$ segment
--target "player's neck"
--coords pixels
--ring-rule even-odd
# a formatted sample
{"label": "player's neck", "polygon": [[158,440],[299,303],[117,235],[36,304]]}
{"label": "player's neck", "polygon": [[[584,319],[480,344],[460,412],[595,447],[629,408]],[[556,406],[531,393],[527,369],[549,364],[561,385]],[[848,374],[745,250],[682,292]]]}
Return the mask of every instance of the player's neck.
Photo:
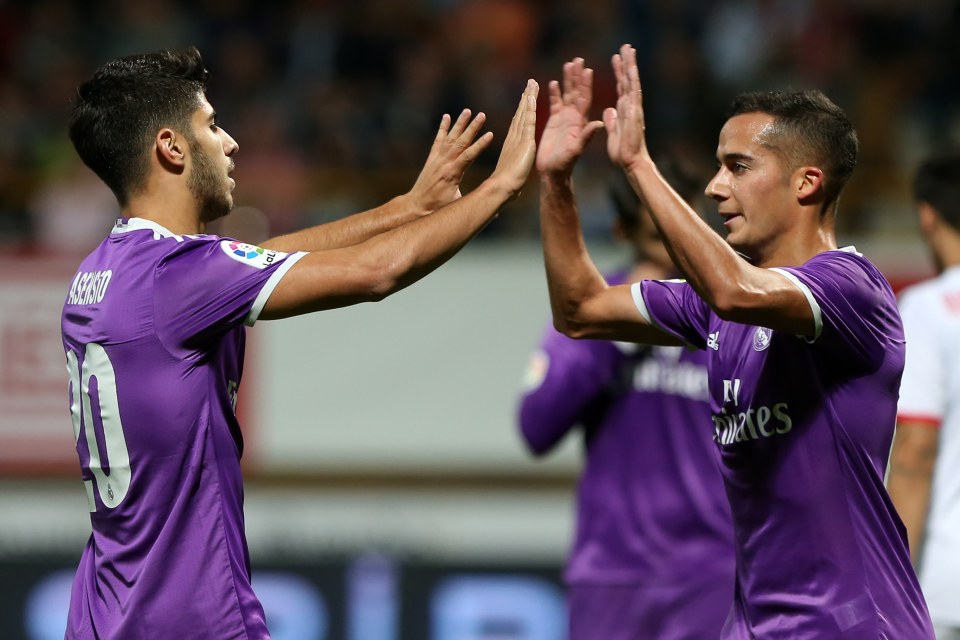
{"label": "player's neck", "polygon": [[802,265],[813,257],[826,251],[838,249],[833,224],[816,224],[796,226],[778,237],[767,252],[762,252],[758,255],[751,256],[754,265],[764,268],[770,268]]}
{"label": "player's neck", "polygon": [[194,234],[202,233],[205,226],[201,223],[195,200],[189,192],[168,191],[162,194],[148,192],[132,197],[126,207],[121,210],[121,216],[130,218],[135,217],[149,220],[162,226],[177,235]]}

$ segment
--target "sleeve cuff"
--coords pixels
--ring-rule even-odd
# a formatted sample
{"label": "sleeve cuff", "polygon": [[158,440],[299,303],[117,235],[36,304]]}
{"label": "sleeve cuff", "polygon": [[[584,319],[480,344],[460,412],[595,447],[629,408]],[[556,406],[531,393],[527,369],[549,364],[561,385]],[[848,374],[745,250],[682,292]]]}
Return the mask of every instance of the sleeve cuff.
{"label": "sleeve cuff", "polygon": [[251,309],[245,319],[244,324],[252,327],[256,322],[270,296],[283,277],[293,265],[308,253],[303,252],[297,252],[288,256],[272,274],[261,289],[253,304]]}
{"label": "sleeve cuff", "polygon": [[897,423],[905,423],[907,422],[937,428],[942,424],[942,419],[938,417],[927,414],[898,413],[897,418]]}
{"label": "sleeve cuff", "polygon": [[642,282],[637,282],[631,285],[631,293],[634,303],[641,315],[648,324],[654,325],[643,297],[641,288]]}
{"label": "sleeve cuff", "polygon": [[804,283],[794,274],[784,269],[778,268],[771,268],[770,270],[781,274],[794,284],[803,293],[809,304],[812,312],[815,325],[814,329],[814,333],[812,337],[802,336],[808,342],[813,343],[818,339],[822,332],[823,325],[821,309],[809,287]]}

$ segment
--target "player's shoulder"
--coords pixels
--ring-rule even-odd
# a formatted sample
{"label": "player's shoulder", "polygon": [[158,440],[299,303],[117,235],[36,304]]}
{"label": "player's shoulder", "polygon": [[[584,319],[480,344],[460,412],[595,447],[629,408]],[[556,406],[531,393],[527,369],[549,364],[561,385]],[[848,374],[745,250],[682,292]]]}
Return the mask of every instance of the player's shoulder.
{"label": "player's shoulder", "polygon": [[853,246],[846,246],[841,248],[820,252],[808,260],[799,268],[809,270],[824,269],[846,271],[861,271],[871,275],[881,275],[879,268]]}
{"label": "player's shoulder", "polygon": [[152,253],[159,266],[164,267],[174,264],[210,261],[225,263],[237,262],[259,269],[263,269],[285,257],[287,254],[257,246],[234,239],[211,234],[175,234],[158,224],[148,220],[134,219],[123,225],[119,224],[113,229],[116,235],[138,231],[137,240],[142,244],[141,249],[145,252]]}
{"label": "player's shoulder", "polygon": [[140,218],[119,218],[113,228],[110,235],[111,240],[123,243],[132,242],[137,244],[137,251],[155,252],[161,255],[175,253],[215,240],[217,236],[210,236],[202,234],[190,235],[176,234],[156,222]]}
{"label": "player's shoulder", "polygon": [[880,268],[854,247],[850,246],[818,253],[796,270],[811,275],[823,281],[832,281],[838,289],[846,291],[852,295],[857,292],[861,295],[877,295],[894,300],[893,290]]}

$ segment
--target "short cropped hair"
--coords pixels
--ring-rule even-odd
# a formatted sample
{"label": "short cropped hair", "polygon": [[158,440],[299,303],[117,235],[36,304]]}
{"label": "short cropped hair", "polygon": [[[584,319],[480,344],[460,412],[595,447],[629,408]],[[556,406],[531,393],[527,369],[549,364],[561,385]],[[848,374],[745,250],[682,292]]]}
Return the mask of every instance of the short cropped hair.
{"label": "short cropped hair", "polygon": [[935,209],[944,221],[952,227],[960,232],[960,152],[954,151],[935,155],[922,162],[916,172],[913,189],[915,198],[918,202],[925,202]]}
{"label": "short cropped hair", "polygon": [[82,161],[96,173],[113,192],[122,207],[128,203],[130,196],[145,185],[149,163],[149,150],[157,131],[165,127],[175,128],[188,138],[192,139],[191,116],[200,105],[200,97],[205,91],[208,72],[204,67],[198,49],[192,47],[179,52],[162,51],[123,57],[105,64],[78,88],[69,128],[69,136]]}
{"label": "short cropped hair", "polygon": [[764,113],[774,117],[774,128],[767,141],[790,169],[808,165],[816,166],[824,171],[824,185],[827,208],[836,203],[842,190],[853,172],[857,162],[859,143],[856,133],[845,112],[819,90],[781,91],[744,93],[734,99],[728,117],[751,113]]}
{"label": "short cropped hair", "polygon": [[[684,201],[693,205],[702,193],[705,181],[698,173],[691,164],[668,158],[657,159],[657,168],[661,175],[665,179]],[[640,198],[622,171],[615,171],[610,179],[608,192],[618,219],[626,230],[634,231],[639,223],[639,210],[642,204]]]}

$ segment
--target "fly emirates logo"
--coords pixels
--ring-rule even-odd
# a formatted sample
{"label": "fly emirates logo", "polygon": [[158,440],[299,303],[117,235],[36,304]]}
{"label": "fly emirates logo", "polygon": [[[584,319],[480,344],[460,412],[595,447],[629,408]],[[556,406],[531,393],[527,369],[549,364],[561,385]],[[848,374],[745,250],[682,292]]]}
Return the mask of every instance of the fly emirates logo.
{"label": "fly emirates logo", "polygon": [[788,412],[788,405],[784,402],[756,407],[748,407],[742,411],[739,405],[739,394],[742,382],[739,378],[732,380],[724,380],[724,407],[720,413],[711,415],[715,428],[715,440],[722,445],[730,445],[736,443],[787,434],[792,429],[792,421]]}

